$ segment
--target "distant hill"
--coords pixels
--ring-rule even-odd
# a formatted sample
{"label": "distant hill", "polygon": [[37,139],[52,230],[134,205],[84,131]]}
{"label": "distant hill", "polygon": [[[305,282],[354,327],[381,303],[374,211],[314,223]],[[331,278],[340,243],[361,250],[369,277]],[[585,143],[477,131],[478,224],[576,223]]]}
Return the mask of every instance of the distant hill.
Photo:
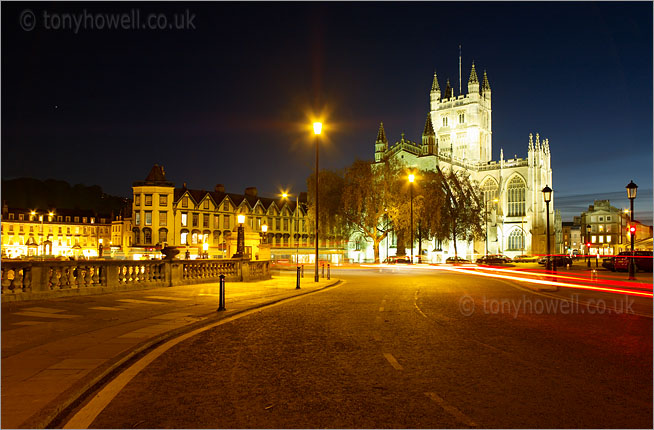
{"label": "distant hill", "polygon": [[61,208],[62,209],[73,209],[92,210],[100,214],[109,215],[113,212],[117,216],[123,207],[129,206],[130,200],[126,198],[105,194],[99,185],[87,186],[81,184],[71,185],[65,181],[50,179],[43,181],[32,178],[18,178],[14,179],[2,180],[2,203],[6,203],[10,208],[40,209],[44,210]]}

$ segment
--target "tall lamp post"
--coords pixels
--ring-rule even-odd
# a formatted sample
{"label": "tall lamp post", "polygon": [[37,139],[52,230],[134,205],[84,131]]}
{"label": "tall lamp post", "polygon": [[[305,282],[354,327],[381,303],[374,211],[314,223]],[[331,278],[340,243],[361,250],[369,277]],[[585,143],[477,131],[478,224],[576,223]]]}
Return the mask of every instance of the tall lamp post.
{"label": "tall lamp post", "polygon": [[485,219],[486,225],[486,253],[485,255],[487,256],[489,251],[488,242],[489,229],[488,228],[488,203],[497,203],[499,200],[496,198],[489,202],[486,202],[485,207],[486,211],[485,209],[486,221]]}
{"label": "tall lamp post", "polygon": [[586,228],[586,245],[587,263],[587,267],[590,268],[590,251],[591,239],[590,241],[591,225],[587,223]]}
{"label": "tall lamp post", "polygon": [[245,215],[239,213],[237,216],[238,225],[237,230],[237,251],[233,258],[243,258],[245,253],[244,226],[245,219]]}
{"label": "tall lamp post", "polygon": [[415,178],[415,174],[409,174],[408,176],[410,192],[410,229],[411,251],[409,264],[413,264],[413,185]]}
{"label": "tall lamp post", "polygon": [[626,186],[628,197],[630,201],[630,210],[631,214],[630,221],[631,222],[630,229],[631,251],[631,256],[629,266],[629,280],[635,280],[635,278],[634,246],[636,230],[634,224],[634,199],[636,198],[637,190],[638,186],[631,180],[629,184]]}
{"label": "tall lamp post", "polygon": [[542,190],[545,203],[546,203],[546,222],[547,226],[546,230],[547,238],[547,270],[555,270],[552,265],[551,259],[550,244],[550,232],[549,209],[549,204],[551,200],[552,192],[553,191],[550,187],[546,185],[546,187]]}
{"label": "tall lamp post", "polygon": [[314,122],[313,126],[315,137],[316,158],[315,167],[315,267],[314,282],[319,282],[319,220],[319,149],[319,135],[321,134],[322,126],[322,122]]}

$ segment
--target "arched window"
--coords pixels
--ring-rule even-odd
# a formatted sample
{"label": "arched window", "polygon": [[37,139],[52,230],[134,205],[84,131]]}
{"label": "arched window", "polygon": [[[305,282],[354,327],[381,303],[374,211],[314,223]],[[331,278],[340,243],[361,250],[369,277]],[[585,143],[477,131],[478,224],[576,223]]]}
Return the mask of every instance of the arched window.
{"label": "arched window", "polygon": [[525,216],[525,183],[523,179],[516,175],[510,181],[507,188],[508,216]]}
{"label": "arched window", "polygon": [[510,234],[508,238],[508,250],[522,250],[524,247],[524,237],[523,233],[521,229],[514,229]]}
{"label": "arched window", "polygon": [[188,237],[189,231],[186,229],[182,229],[180,233],[180,244],[183,245],[188,245]]}
{"label": "arched window", "polygon": [[152,230],[149,228],[144,228],[143,230],[144,240],[144,244],[152,244]]}
{"label": "arched window", "polygon": [[492,201],[497,198],[498,186],[496,182],[492,178],[488,178],[483,184],[481,188],[483,194],[484,202],[487,203]]}

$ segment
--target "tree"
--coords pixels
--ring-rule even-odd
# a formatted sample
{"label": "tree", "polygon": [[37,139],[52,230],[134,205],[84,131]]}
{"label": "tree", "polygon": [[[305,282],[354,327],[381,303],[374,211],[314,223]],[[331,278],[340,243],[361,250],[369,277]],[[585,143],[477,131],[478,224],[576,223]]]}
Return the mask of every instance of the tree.
{"label": "tree", "polygon": [[444,206],[445,210],[441,212],[441,219],[442,227],[448,231],[454,244],[455,258],[457,255],[456,239],[461,238],[467,241],[484,238],[482,201],[479,189],[471,181],[469,175],[452,169],[444,172],[438,167],[437,171],[440,177],[443,190],[445,194],[446,202]]}

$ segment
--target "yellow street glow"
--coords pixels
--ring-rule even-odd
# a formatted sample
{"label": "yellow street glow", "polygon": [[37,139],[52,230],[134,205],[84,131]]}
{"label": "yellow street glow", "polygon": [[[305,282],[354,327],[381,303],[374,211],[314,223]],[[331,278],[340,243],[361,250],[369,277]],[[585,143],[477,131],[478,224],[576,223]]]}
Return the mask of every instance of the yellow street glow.
{"label": "yellow street glow", "polygon": [[239,224],[243,224],[245,221],[245,215],[241,214],[240,213],[237,217],[238,221]]}
{"label": "yellow street glow", "polygon": [[264,224],[260,227],[262,228],[262,232],[265,233],[267,232],[268,228],[269,227],[265,224]]}
{"label": "yellow street glow", "polygon": [[409,177],[408,175],[409,182],[413,183],[415,179],[415,175],[413,174],[409,174]]}
{"label": "yellow street glow", "polygon": [[313,124],[314,134],[318,135],[321,134],[322,127],[322,123],[320,122],[314,122]]}
{"label": "yellow street glow", "polygon": [[282,197],[285,198],[289,197],[288,196],[288,194],[284,192],[283,194],[282,192]]}

